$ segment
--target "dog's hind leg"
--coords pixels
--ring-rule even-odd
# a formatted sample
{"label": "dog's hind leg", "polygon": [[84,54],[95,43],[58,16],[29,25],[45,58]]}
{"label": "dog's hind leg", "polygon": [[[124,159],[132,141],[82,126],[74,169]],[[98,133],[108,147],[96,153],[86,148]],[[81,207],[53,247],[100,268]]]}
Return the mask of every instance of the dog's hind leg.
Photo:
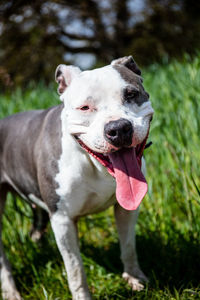
{"label": "dog's hind leg", "polygon": [[33,223],[30,234],[32,240],[36,242],[40,241],[42,237],[45,232],[49,219],[49,214],[44,210],[41,208],[37,207],[32,209],[33,211]]}
{"label": "dog's hind leg", "polygon": [[1,283],[2,297],[3,299],[12,300],[20,300],[22,299],[18,291],[17,291],[15,283],[12,275],[11,268],[9,261],[8,261],[4,252],[1,236],[2,228],[2,215],[3,213],[6,200],[7,191],[4,187],[0,187],[0,271]]}
{"label": "dog's hind leg", "polygon": [[124,209],[117,203],[115,206],[115,217],[118,231],[119,235],[121,253],[121,257],[124,267],[124,271],[122,276],[129,284],[133,290],[140,290],[144,288],[143,284],[140,282],[147,282],[148,280],[141,270],[138,262],[136,250],[135,239],[135,227],[137,219],[138,214],[138,210],[134,211],[128,211]]}

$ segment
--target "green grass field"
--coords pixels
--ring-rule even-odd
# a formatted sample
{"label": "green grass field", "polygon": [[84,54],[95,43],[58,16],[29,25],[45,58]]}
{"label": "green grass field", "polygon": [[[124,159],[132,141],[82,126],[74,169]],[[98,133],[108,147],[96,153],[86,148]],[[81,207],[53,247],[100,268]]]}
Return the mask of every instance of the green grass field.
{"label": "green grass field", "polygon": [[[153,145],[144,152],[147,164],[149,191],[141,205],[140,214],[137,226],[137,249],[140,263],[143,270],[150,280],[144,291],[133,293],[121,278],[122,267],[119,257],[119,245],[111,207],[107,212],[82,218],[79,224],[81,252],[88,279],[89,286],[94,299],[177,299],[200,299],[200,55],[193,59],[187,58],[181,63],[175,62],[165,66],[153,65],[143,72],[145,89],[150,93],[155,113],[149,139],[153,141]],[[36,244],[31,241],[29,236],[32,214],[30,208],[17,198],[17,211],[10,194],[3,221],[3,238],[6,252],[13,267],[13,272],[19,289],[24,299],[41,300],[58,300],[71,299],[66,278],[63,262],[57,248],[50,226],[42,243]],[[29,109],[44,108],[60,103],[54,85],[47,88],[40,84],[36,86],[32,85],[26,90],[17,89],[15,93],[0,96],[0,117]]]}

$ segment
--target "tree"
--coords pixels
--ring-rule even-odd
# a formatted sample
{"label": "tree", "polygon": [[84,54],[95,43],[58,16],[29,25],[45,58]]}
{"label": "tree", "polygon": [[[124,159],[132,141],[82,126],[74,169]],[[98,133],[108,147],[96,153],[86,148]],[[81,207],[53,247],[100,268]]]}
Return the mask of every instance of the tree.
{"label": "tree", "polygon": [[82,54],[81,59],[85,59],[83,54],[89,54],[94,58],[93,63],[100,65],[108,63],[113,59],[122,56],[132,54],[139,64],[146,64],[162,60],[163,56],[181,56],[183,52],[194,53],[200,46],[200,20],[199,16],[200,8],[199,1],[191,0],[142,0],[139,9],[134,0],[60,0],[37,0],[33,1],[23,0],[1,0],[0,5],[0,78],[4,80],[4,85],[13,83],[25,85],[33,79],[37,81],[41,78],[47,82],[52,81],[55,68],[59,63],[73,63],[76,56]]}

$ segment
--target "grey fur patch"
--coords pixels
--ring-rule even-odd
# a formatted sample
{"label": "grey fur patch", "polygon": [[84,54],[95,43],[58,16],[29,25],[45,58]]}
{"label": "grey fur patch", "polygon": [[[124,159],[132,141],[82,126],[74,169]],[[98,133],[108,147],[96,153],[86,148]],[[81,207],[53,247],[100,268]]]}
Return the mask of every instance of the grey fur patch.
{"label": "grey fur patch", "polygon": [[57,162],[61,154],[61,124],[60,115],[64,105],[60,105],[46,110],[30,111],[10,116],[0,121],[0,185],[7,184],[12,190],[16,186],[20,192],[28,198],[28,194],[33,194],[37,197],[45,202],[51,212],[55,211],[57,208],[56,204],[59,199],[55,191],[57,184],[54,179],[58,170]]}
{"label": "grey fur patch", "polygon": [[136,91],[138,92],[134,94],[136,95],[132,97],[132,103],[136,103],[140,107],[143,103],[148,101],[149,100],[149,96],[147,92],[145,91],[143,86],[142,83],[142,78],[123,65],[121,65],[115,64],[117,65],[113,65],[113,67],[120,75],[125,82],[127,82],[127,86],[124,91],[122,91],[123,102],[127,102],[127,100],[125,96],[126,92],[126,89],[131,89]]}
{"label": "grey fur patch", "polygon": [[113,63],[110,64],[115,65],[123,65],[127,68],[130,69],[130,70],[138,75],[141,75],[141,71],[134,60],[132,56],[124,56],[126,57],[122,57],[117,59],[111,62]]}

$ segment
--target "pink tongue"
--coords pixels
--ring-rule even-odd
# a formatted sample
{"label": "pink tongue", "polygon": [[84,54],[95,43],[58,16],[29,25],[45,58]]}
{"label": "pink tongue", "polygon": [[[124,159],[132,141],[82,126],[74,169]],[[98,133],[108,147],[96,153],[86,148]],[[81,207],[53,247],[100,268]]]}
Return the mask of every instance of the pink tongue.
{"label": "pink tongue", "polygon": [[117,185],[116,190],[116,197],[120,205],[124,208],[128,210],[136,210],[143,198],[147,192],[147,183],[141,171],[136,158],[135,148],[126,148],[113,153],[109,155],[111,161],[113,166]]}

